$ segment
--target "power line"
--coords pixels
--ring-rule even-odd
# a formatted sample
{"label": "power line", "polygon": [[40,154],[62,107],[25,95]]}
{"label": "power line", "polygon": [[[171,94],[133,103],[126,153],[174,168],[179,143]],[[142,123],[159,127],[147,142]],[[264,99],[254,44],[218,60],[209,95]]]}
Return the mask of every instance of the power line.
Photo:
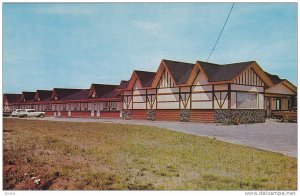
{"label": "power line", "polygon": [[216,46],[218,42],[225,27],[232,11],[235,3],[233,3],[229,13],[224,24],[220,33],[212,50],[206,61],[207,62],[211,56],[214,51]]}

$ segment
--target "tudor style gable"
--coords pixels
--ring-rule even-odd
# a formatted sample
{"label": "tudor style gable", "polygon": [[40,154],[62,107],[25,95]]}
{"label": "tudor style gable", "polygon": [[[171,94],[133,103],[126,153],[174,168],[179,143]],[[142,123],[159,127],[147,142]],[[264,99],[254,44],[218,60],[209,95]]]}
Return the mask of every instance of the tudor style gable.
{"label": "tudor style gable", "polygon": [[198,62],[195,65],[195,66],[192,71],[192,74],[191,72],[189,79],[188,77],[187,84],[189,85],[193,85],[191,86],[196,85],[194,86],[199,85],[204,85],[208,84],[208,79],[205,73],[201,67]]}
{"label": "tudor style gable", "polygon": [[168,70],[164,69],[164,70],[158,83],[157,89],[158,88],[170,88],[175,86],[175,83],[171,75]]}
{"label": "tudor style gable", "polygon": [[190,63],[181,62],[168,60],[163,59],[161,62],[159,67],[157,71],[151,86],[153,88],[169,88],[187,85],[186,84],[195,65]]}
{"label": "tudor style gable", "polygon": [[22,102],[29,102],[34,101],[35,95],[37,93],[33,92],[22,92],[21,101]]}
{"label": "tudor style gable", "polygon": [[235,84],[238,84],[254,86],[261,86],[261,87],[265,85],[264,81],[260,78],[260,76],[252,69],[254,68],[248,68],[248,69],[244,71],[237,77],[233,80],[234,85]]}
{"label": "tudor style gable", "polygon": [[269,87],[273,85],[273,83],[270,79],[262,69],[256,62],[253,62],[245,69],[230,81],[232,81],[232,83],[237,84],[253,86],[257,86],[264,87],[264,86]]}
{"label": "tudor style gable", "polygon": [[88,95],[89,98],[97,98],[98,97],[95,89],[94,84],[91,84],[91,85]]}

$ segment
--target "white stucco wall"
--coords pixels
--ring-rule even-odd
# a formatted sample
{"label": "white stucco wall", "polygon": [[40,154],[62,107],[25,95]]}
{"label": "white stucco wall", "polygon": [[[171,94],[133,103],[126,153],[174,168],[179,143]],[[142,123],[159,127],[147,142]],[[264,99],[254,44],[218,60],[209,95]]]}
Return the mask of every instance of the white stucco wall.
{"label": "white stucco wall", "polygon": [[208,84],[208,82],[205,75],[202,71],[200,71],[194,82],[194,85],[199,85]]}
{"label": "white stucco wall", "polygon": [[201,100],[212,100],[212,93],[192,93],[192,101]]}
{"label": "white stucco wall", "polygon": [[295,93],[290,89],[284,85],[283,84],[280,84],[276,85],[267,89],[266,88],[266,93],[272,93],[281,94],[294,95]]}
{"label": "white stucco wall", "polygon": [[159,109],[179,109],[179,103],[177,102],[164,102],[160,103],[158,102],[157,104]]}
{"label": "white stucco wall", "polygon": [[179,101],[179,95],[177,94],[171,95],[173,94],[169,94],[165,95],[157,95],[157,100],[158,102],[163,101]]}
{"label": "white stucco wall", "polygon": [[212,85],[206,85],[204,86],[193,86],[192,89],[193,93],[195,91],[212,91]]}
{"label": "white stucco wall", "polygon": [[231,84],[231,90],[245,91],[256,92],[264,92],[264,88],[263,87],[253,86],[239,85],[235,84]]}

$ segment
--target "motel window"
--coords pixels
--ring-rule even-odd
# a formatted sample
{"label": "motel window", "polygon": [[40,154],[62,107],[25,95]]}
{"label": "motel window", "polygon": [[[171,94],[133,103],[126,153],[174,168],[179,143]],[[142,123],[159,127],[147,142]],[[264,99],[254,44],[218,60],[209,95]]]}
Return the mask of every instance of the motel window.
{"label": "motel window", "polygon": [[240,109],[254,109],[258,108],[258,95],[254,93],[244,93],[238,92],[237,95],[237,108]]}
{"label": "motel window", "polygon": [[117,102],[111,102],[111,106],[112,110],[116,110],[117,108]]}
{"label": "motel window", "polygon": [[48,107],[49,107],[48,110],[52,110],[52,104],[49,104]]}
{"label": "motel window", "polygon": [[79,111],[80,109],[80,104],[79,103],[77,104],[72,104],[72,107],[73,111]]}
{"label": "motel window", "polygon": [[109,110],[109,102],[104,102],[103,105],[103,110]]}
{"label": "motel window", "polygon": [[87,111],[88,109],[88,104],[86,103],[82,103],[81,106],[81,110]]}
{"label": "motel window", "polygon": [[99,110],[100,109],[99,105],[101,104],[99,103],[94,103],[94,110]]}
{"label": "motel window", "polygon": [[61,107],[62,110],[66,110],[66,104],[62,104]]}
{"label": "motel window", "polygon": [[281,99],[276,99],[276,110],[281,110]]}

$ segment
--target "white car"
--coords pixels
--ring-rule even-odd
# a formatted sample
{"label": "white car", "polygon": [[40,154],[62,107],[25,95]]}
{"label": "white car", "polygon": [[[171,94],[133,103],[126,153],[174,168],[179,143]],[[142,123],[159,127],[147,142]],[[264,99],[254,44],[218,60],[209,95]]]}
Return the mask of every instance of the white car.
{"label": "white car", "polygon": [[11,113],[12,118],[13,117],[18,117],[21,111],[22,112],[23,111],[24,113],[25,109],[17,109],[15,110]]}
{"label": "white car", "polygon": [[21,118],[28,117],[41,117],[41,118],[45,116],[45,112],[40,112],[36,111],[33,109],[26,109],[22,111],[20,111],[18,116]]}

